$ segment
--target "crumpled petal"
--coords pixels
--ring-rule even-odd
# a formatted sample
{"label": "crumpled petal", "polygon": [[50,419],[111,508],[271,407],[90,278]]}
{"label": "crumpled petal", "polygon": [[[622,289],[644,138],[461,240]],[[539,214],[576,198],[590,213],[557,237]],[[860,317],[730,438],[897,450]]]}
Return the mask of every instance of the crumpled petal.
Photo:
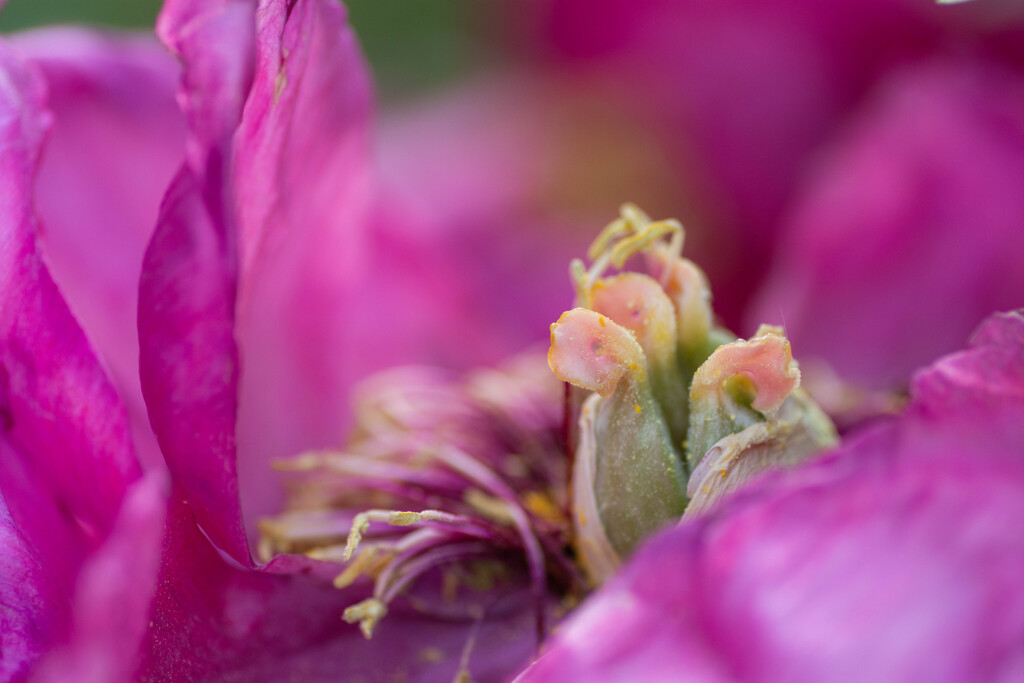
{"label": "crumpled petal", "polygon": [[1024,274],[1017,255],[1024,252],[1024,198],[1018,179],[1024,176],[1024,78],[984,62],[957,64],[939,62],[894,74],[878,94],[878,100],[837,148],[791,222],[776,272],[755,310],[755,319],[781,322],[803,358],[826,358],[840,374],[877,388],[899,388],[917,366],[956,348],[987,313],[1024,304]]}
{"label": "crumpled petal", "polygon": [[[201,12],[187,3],[169,3],[159,24],[165,41],[184,56],[186,71],[182,100],[196,130],[190,143],[190,169],[210,154],[212,118],[234,133],[222,136],[214,160],[230,159],[227,181],[203,170],[196,186],[212,197],[192,204],[187,221],[201,222],[201,215],[229,195],[224,215],[211,214],[205,276],[168,277],[171,261],[180,258],[178,274],[190,273],[198,256],[172,245],[169,228],[154,241],[142,293],[143,377],[152,383],[150,406],[164,449],[190,497],[208,497],[200,507],[201,523],[218,545],[245,562],[238,521],[218,522],[240,491],[246,527],[280,508],[280,486],[269,465],[272,459],[339,444],[349,423],[348,393],[357,380],[396,362],[424,362],[458,367],[493,362],[545,333],[547,311],[533,305],[543,298],[554,311],[564,272],[560,265],[548,279],[523,276],[526,267],[563,260],[567,245],[543,252],[548,223],[514,211],[507,195],[499,193],[484,207],[468,196],[463,208],[454,187],[438,193],[436,204],[402,200],[413,178],[424,177],[424,149],[412,152],[410,167],[381,189],[373,179],[368,130],[370,95],[363,63],[338,5],[316,1],[264,4],[256,15],[256,27],[242,20],[217,40],[192,39],[193,34],[216,30],[218,11]],[[205,72],[228,68],[202,64],[221,53],[203,51],[212,43],[255,53],[255,71],[245,78],[240,60],[231,87],[243,94],[199,96],[203,89],[225,85]],[[198,335],[197,319],[210,324],[210,336],[193,347],[209,355],[202,365],[180,362],[180,331]],[[454,154],[453,164],[471,157],[465,149],[452,151],[439,135],[435,153]],[[185,400],[184,393],[200,386],[208,393],[218,381],[224,384],[215,394]],[[527,247],[514,238],[535,221],[535,240]],[[201,427],[186,435],[172,432],[183,421]],[[203,278],[219,292],[200,295]],[[401,164],[400,155],[389,155],[388,169]],[[235,100],[247,97],[241,118]],[[177,189],[168,196],[180,200],[188,193]],[[217,109],[200,117],[198,105]],[[528,318],[529,335],[517,323]],[[223,109],[236,109],[233,123]],[[169,199],[164,223],[172,220]],[[229,297],[236,282],[237,304]],[[210,531],[225,524],[234,530]]]}
{"label": "crumpled petal", "polygon": [[[541,659],[516,680],[524,682],[573,679],[710,681],[1013,680],[1024,674],[1024,592],[1019,568],[1024,560],[1024,528],[1017,522],[1024,513],[1024,393],[1024,316],[1020,312],[991,319],[979,332],[971,349],[942,360],[918,376],[915,400],[905,415],[857,436],[826,461],[797,471],[775,475],[733,497],[708,518],[683,524],[650,542],[616,579],[572,617]],[[937,420],[942,409],[972,405],[974,422]],[[996,410],[995,419],[985,422],[985,408]]]}
{"label": "crumpled petal", "polygon": [[173,59],[152,37],[105,33],[74,28],[54,28],[19,34],[10,39],[13,49],[41,70],[47,85],[47,103],[54,119],[36,181],[35,201],[42,223],[43,246],[52,275],[102,358],[129,410],[137,452],[148,467],[162,466],[163,459],[155,445],[140,391],[138,367],[137,298],[143,252],[155,225],[160,200],[183,155],[183,118],[172,96],[178,69]]}

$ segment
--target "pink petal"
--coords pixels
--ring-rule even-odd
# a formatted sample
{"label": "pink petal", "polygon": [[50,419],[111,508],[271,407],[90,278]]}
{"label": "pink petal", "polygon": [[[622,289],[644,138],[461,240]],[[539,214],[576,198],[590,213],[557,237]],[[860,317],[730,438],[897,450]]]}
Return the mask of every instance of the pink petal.
{"label": "pink petal", "polygon": [[157,579],[166,502],[164,476],[153,473],[130,488],[110,537],[85,564],[77,582],[69,641],[48,656],[37,674],[36,680],[54,683],[61,681],[79,683],[129,680],[138,663],[139,647],[142,640]]}
{"label": "pink petal", "polygon": [[[23,467],[66,506],[65,514],[82,525],[86,533],[102,538],[110,528],[127,484],[140,475],[134,455],[124,407],[48,272],[36,243],[37,221],[33,211],[33,185],[39,150],[51,117],[43,108],[43,86],[36,73],[18,62],[4,46],[0,46],[0,68],[4,73],[4,86],[0,92],[0,140],[3,162],[0,166],[0,238],[4,246],[0,251],[0,412],[5,430],[2,438],[24,457]],[[15,494],[8,489],[8,505],[17,522]]]}
{"label": "pink petal", "polygon": [[63,612],[62,597],[53,582],[47,581],[46,563],[12,518],[0,495],[0,678],[7,680],[25,677],[34,661],[38,659],[59,634]]}
{"label": "pink petal", "polygon": [[753,317],[784,324],[801,358],[825,357],[843,376],[879,387],[899,386],[924,361],[955,349],[988,312],[1024,304],[1024,274],[1017,255],[1024,252],[1024,198],[1018,178],[1024,177],[1024,78],[982,62],[963,65],[942,63],[906,70],[892,77],[871,107],[832,154],[790,224],[779,265]]}
{"label": "pink petal", "polygon": [[33,192],[40,149],[52,118],[44,107],[45,91],[40,74],[14,57],[8,46],[0,44],[0,188],[0,301],[0,502],[5,571],[0,594],[5,604],[1,671],[9,675],[22,674],[45,649],[66,635],[70,618],[69,596],[85,556],[111,535],[123,495],[141,472],[132,448],[130,429],[125,407],[48,272],[38,241]]}
{"label": "pink petal", "polygon": [[[780,226],[805,178],[814,176],[817,149],[835,137],[850,116],[862,107],[876,80],[900,65],[935,54],[993,54],[1019,67],[1023,64],[1024,26],[1021,13],[997,4],[965,3],[957,8],[913,0],[839,0],[824,3],[811,0],[535,0],[532,50],[537,52],[536,38],[577,83],[585,75],[597,83],[602,96],[632,113],[639,126],[659,136],[678,173],[676,201],[684,203],[695,219],[688,221],[688,253],[706,269],[716,285],[716,308],[731,323],[768,269]],[[523,8],[510,2],[510,23],[523,24]]]}
{"label": "pink petal", "polygon": [[177,65],[153,38],[62,28],[21,34],[12,38],[13,47],[41,70],[47,84],[47,103],[54,119],[36,181],[35,203],[43,225],[43,245],[52,274],[104,361],[120,393],[128,405],[137,449],[149,467],[162,465],[163,460],[155,446],[142,398],[138,370],[137,295],[143,252],[156,221],[159,202],[183,154],[183,119],[173,99]]}
{"label": "pink petal", "polygon": [[[279,508],[280,486],[270,467],[270,460],[340,441],[354,369],[374,363],[401,331],[389,329],[390,320],[405,313],[390,307],[386,280],[375,288],[386,267],[371,239],[373,202],[369,160],[368,131],[371,97],[366,69],[340,4],[318,0],[294,3],[269,3],[257,15],[257,72],[236,138],[235,183],[241,263],[237,329],[243,365],[240,390],[239,465],[246,519],[250,522]],[[359,345],[353,339],[362,329],[374,333],[380,349]],[[355,309],[363,300],[372,307],[368,318]]]}
{"label": "pink petal", "polygon": [[139,298],[140,377],[152,424],[173,477],[182,484],[184,496],[212,541],[244,565],[252,563],[240,514],[235,455],[235,421],[237,410],[238,354],[233,334],[237,262],[229,183],[231,140],[250,83],[253,7],[239,2],[203,3],[168,3],[157,27],[165,42],[187,62],[179,99],[185,111],[189,131],[185,163],[165,197],[156,231],[145,255]]}
{"label": "pink petal", "polygon": [[[203,40],[190,37],[223,24],[217,12],[203,13],[193,22],[189,3],[169,4],[160,25],[166,41],[186,58],[184,101],[194,129],[189,162],[204,200],[189,200],[176,232],[190,230],[187,221],[208,222],[209,238],[191,240],[195,252],[204,243],[209,253],[188,255],[166,228],[151,247],[153,277],[144,281],[142,306],[144,375],[153,377],[150,406],[164,449],[190,500],[204,495],[198,519],[215,541],[242,562],[245,558],[236,519],[234,498],[239,490],[249,530],[259,517],[279,509],[280,485],[268,464],[272,459],[339,443],[348,425],[349,392],[354,382],[390,364],[419,361],[461,367],[494,360],[545,334],[547,325],[571,294],[563,272],[569,250],[560,237],[555,248],[547,247],[551,223],[513,205],[527,190],[477,197],[473,187],[446,185],[428,159],[447,154],[461,167],[455,177],[476,179],[476,172],[495,174],[494,146],[481,146],[479,138],[452,146],[465,119],[435,136],[436,144],[389,157],[387,168],[399,168],[387,190],[375,186],[369,154],[370,95],[364,67],[341,9],[334,3],[309,0],[291,5],[267,3],[256,14],[255,70],[250,89],[237,57],[230,86],[248,94],[240,121],[227,115],[242,95],[225,96],[209,44],[229,45],[244,53],[252,26],[240,20],[227,38]],[[427,178],[439,189],[432,202],[402,195]],[[201,167],[232,158],[230,181]],[[190,363],[183,362],[182,335],[193,335]],[[187,194],[182,184],[165,206],[169,224],[172,205]],[[188,435],[171,433],[182,422],[202,426]],[[219,127],[234,129],[232,140],[203,132]],[[532,270],[555,261],[551,276],[534,277]],[[518,164],[511,184],[526,187],[518,174],[527,175]],[[200,344],[199,320],[212,331]],[[531,138],[532,127],[524,126],[515,139]],[[531,241],[517,239],[535,222]],[[202,295],[200,278],[209,278],[210,291]],[[220,216],[215,210],[227,197],[229,208]],[[175,276],[170,276],[170,260],[180,259]],[[240,381],[236,411],[233,382]],[[196,387],[207,396],[186,397]],[[204,260],[203,275],[191,260]]]}
{"label": "pink petal", "polygon": [[[616,580],[575,614],[544,656],[519,681],[561,680],[558,676],[680,680],[905,681],[1013,680],[1024,672],[1019,646],[1024,638],[1024,593],[1019,568],[1024,560],[1024,528],[1018,523],[1024,510],[1024,318],[1020,312],[989,320],[971,349],[945,359],[918,376],[918,395],[905,416],[858,435],[824,463],[767,479],[741,493],[705,520],[686,524],[653,540]],[[952,406],[975,406],[974,422],[937,420],[933,411]],[[1017,426],[1009,432],[1004,421],[1012,412]],[[1001,354],[1002,366],[993,365],[993,353]],[[986,422],[983,405],[995,411]],[[940,381],[949,391],[935,391]]]}

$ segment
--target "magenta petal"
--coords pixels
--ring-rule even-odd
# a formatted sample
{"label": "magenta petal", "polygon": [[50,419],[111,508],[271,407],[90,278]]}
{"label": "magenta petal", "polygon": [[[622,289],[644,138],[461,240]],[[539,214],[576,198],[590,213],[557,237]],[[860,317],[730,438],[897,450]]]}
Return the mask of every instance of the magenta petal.
{"label": "magenta petal", "polygon": [[67,634],[70,610],[69,597],[84,556],[111,534],[124,492],[141,473],[132,448],[129,424],[123,404],[49,274],[39,247],[33,193],[37,160],[51,119],[44,107],[44,85],[38,73],[17,60],[4,43],[0,47],[0,245],[0,465],[0,488],[5,566],[12,574],[3,573],[4,626],[0,670],[8,673],[23,672],[42,651]]}
{"label": "magenta petal", "polygon": [[32,663],[41,656],[59,632],[59,593],[47,579],[44,561],[35,550],[11,517],[2,497],[0,495],[0,679],[7,681],[25,676]]}
{"label": "magenta petal", "polygon": [[100,353],[128,407],[140,453],[150,467],[163,462],[153,443],[138,378],[137,294],[143,251],[156,222],[160,200],[183,155],[183,119],[173,99],[177,68],[173,58],[151,37],[109,34],[66,28],[23,33],[10,39],[15,50],[40,69],[47,83],[47,103],[54,119],[36,181],[35,202],[43,225],[42,240],[51,272],[90,339]]}
{"label": "magenta petal", "polygon": [[183,170],[171,187],[164,203],[159,226],[147,251],[140,290],[139,320],[141,379],[152,423],[173,478],[180,483],[187,503],[213,542],[244,564],[252,563],[241,518],[236,470],[234,428],[237,405],[238,358],[233,334],[234,298],[233,257],[226,243],[228,237],[209,211],[198,180],[187,170]]}
{"label": "magenta petal", "polygon": [[1019,180],[1024,174],[1024,79],[986,63],[953,66],[939,63],[900,72],[879,93],[876,101],[832,154],[790,223],[777,270],[752,319],[782,323],[802,358],[817,356],[827,359],[846,378],[883,387],[904,384],[915,366],[955,349],[988,312],[1024,304],[1024,273],[1017,256],[1024,251],[1024,199]]}
{"label": "magenta petal", "polygon": [[[43,263],[36,241],[37,222],[33,212],[33,185],[39,150],[50,118],[43,108],[43,86],[37,76],[15,60],[5,46],[0,46],[0,65],[5,83],[0,91],[0,154],[3,160],[0,169],[0,235],[0,409],[5,440],[26,456],[22,465],[66,506],[66,514],[74,516],[87,532],[102,537],[109,530],[127,484],[139,475],[124,407]],[[17,507],[7,490],[9,508]]]}
{"label": "magenta petal", "polygon": [[[240,374],[234,335],[237,294],[239,335],[244,361],[241,434],[250,438],[244,443],[242,474],[260,512],[275,504],[268,458],[291,454],[298,438],[323,443],[325,429],[336,442],[342,404],[329,360],[345,352],[335,332],[346,327],[336,291],[350,297],[362,258],[357,227],[366,224],[365,121],[370,106],[366,78],[340,5],[319,0],[295,3],[265,3],[253,17],[251,6],[235,3],[169,2],[158,23],[162,38],[186,62],[181,100],[189,122],[188,171],[179,178],[166,201],[164,217],[149,251],[140,302],[143,378],[152,418],[168,461],[200,522],[212,539],[240,562],[250,563],[239,514],[235,437]],[[186,434],[174,432],[183,422],[198,426]]]}
{"label": "magenta petal", "polygon": [[[237,331],[243,364],[239,421],[239,464],[245,517],[249,524],[279,508],[279,485],[269,461],[309,448],[336,444],[342,436],[354,369],[365,372],[401,332],[388,330],[388,318],[405,316],[407,310],[389,310],[387,294],[375,285],[384,267],[372,241],[374,204],[369,151],[370,87],[366,68],[341,4],[322,0],[305,0],[293,3],[264,3],[257,16],[257,71],[236,138],[234,177],[237,206],[240,271]],[[360,330],[375,335],[378,348],[357,345]],[[373,318],[359,317],[358,302],[374,301]]]}
{"label": "magenta petal", "polygon": [[185,111],[189,129],[185,164],[166,195],[156,231],[145,255],[139,298],[140,374],[151,422],[173,477],[179,481],[197,519],[215,543],[244,565],[251,563],[239,505],[235,455],[238,367],[237,350],[233,333],[237,262],[229,180],[231,140],[251,78],[252,6],[240,2],[205,3],[168,3],[157,25],[163,39],[186,63],[179,100]]}
{"label": "magenta petal", "polygon": [[36,680],[54,683],[65,681],[72,683],[102,683],[129,679],[138,664],[138,649],[145,631],[158,572],[166,499],[163,474],[154,474],[136,483],[127,493],[116,523],[108,539],[84,565],[77,583],[69,642],[50,655],[42,666]]}
{"label": "magenta petal", "polygon": [[1024,309],[993,315],[982,324],[971,338],[971,349],[945,358],[914,376],[913,388],[916,408],[935,418],[954,418],[967,411],[971,418],[980,418],[979,423],[984,424],[984,410],[1001,409],[1014,409],[1024,411]]}
{"label": "magenta petal", "polygon": [[776,490],[733,505],[712,520],[671,531],[648,545],[618,580],[577,614],[549,653],[521,681],[565,680],[567,674],[584,679],[711,681],[754,680],[819,681],[917,681],[1015,680],[1022,672],[1018,646],[1024,636],[1024,600],[1019,569],[1024,559],[1024,529],[1016,522],[1024,512],[1024,468],[1019,460],[1012,466],[950,454],[904,467],[891,460],[856,464],[851,457],[809,470]]}
{"label": "magenta petal", "polygon": [[[1024,527],[1018,523],[1024,513],[1024,318],[1020,312],[991,319],[979,332],[971,349],[944,359],[918,376],[915,400],[906,415],[854,438],[827,462],[770,478],[738,495],[709,518],[667,532],[645,547],[620,577],[574,615],[547,655],[521,677],[520,681],[554,681],[565,675],[639,680],[671,675],[671,680],[902,681],[1014,680],[1024,674],[1020,645],[1024,640]],[[971,420],[936,419],[936,410],[970,409]]]}

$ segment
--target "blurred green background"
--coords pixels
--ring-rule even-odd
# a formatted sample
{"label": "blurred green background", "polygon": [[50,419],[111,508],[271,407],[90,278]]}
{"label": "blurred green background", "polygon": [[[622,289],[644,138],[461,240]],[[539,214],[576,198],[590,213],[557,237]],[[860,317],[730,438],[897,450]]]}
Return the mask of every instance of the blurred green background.
{"label": "blurred green background", "polygon": [[[491,52],[484,43],[478,22],[486,20],[479,0],[348,0],[350,17],[374,71],[381,94],[388,99],[438,86],[455,79],[488,62]],[[151,29],[161,4],[160,0],[9,0],[0,14],[0,31],[9,32],[51,24],[96,24],[122,28]]]}

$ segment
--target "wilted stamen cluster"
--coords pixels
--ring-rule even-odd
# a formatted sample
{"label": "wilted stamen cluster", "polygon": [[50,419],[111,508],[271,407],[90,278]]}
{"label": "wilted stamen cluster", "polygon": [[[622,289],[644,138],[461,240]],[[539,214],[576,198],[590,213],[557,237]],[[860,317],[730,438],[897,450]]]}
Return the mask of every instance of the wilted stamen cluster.
{"label": "wilted stamen cluster", "polygon": [[[750,341],[738,340],[730,331],[715,325],[707,279],[696,265],[681,256],[685,233],[678,221],[652,221],[635,206],[625,205],[619,218],[603,231],[590,249],[591,268],[576,260],[571,267],[578,305],[552,325],[549,365],[559,378],[592,393],[582,404],[572,485],[574,544],[581,562],[594,584],[604,581],[641,541],[668,522],[705,510],[721,497],[766,468],[795,464],[835,442],[835,431],[828,419],[799,387],[799,372],[781,330],[763,326]],[[643,256],[647,273],[623,271],[633,256]],[[622,272],[606,276],[611,267]]]}
{"label": "wilted stamen cluster", "polygon": [[475,371],[463,381],[456,381],[436,370],[415,368],[392,370],[370,379],[357,393],[357,422],[353,437],[344,450],[306,453],[276,465],[291,474],[288,511],[261,524],[261,552],[266,559],[278,552],[299,552],[318,559],[347,563],[334,582],[341,589],[364,575],[375,581],[372,597],[348,609],[344,615],[369,637],[392,601],[412,588],[419,579],[440,567],[455,578],[469,571],[514,565],[519,557],[527,568],[530,590],[537,604],[538,628],[543,632],[544,606],[550,585],[571,591],[583,585],[566,551],[569,541],[565,451],[562,429],[562,389],[537,353],[518,357],[499,369]]}

